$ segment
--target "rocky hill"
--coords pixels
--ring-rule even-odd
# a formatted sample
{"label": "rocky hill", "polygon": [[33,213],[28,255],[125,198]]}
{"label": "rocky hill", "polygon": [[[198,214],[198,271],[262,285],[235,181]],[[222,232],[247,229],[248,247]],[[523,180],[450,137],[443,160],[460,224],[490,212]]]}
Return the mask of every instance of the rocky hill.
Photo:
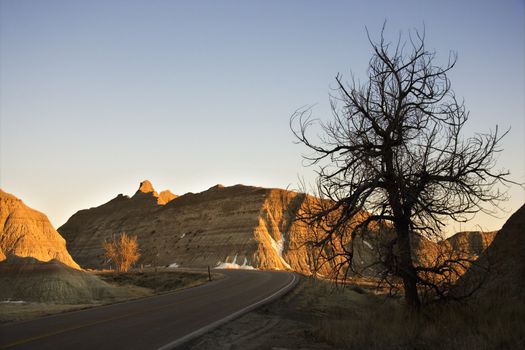
{"label": "rocky hill", "polygon": [[461,252],[471,257],[479,257],[488,247],[492,243],[495,238],[498,231],[491,231],[487,232],[477,231],[465,231],[463,232],[459,232],[443,241],[439,243],[447,248],[453,250],[457,252]]}
{"label": "rocky hill", "polygon": [[[474,266],[458,281],[458,285],[455,293],[460,296],[469,293],[476,288],[475,294],[480,297],[492,300],[514,299],[515,298],[521,303],[525,294],[525,204],[507,220],[507,221],[495,237],[492,243],[481,255]],[[480,284],[481,288],[477,289]]]}
{"label": "rocky hill", "polygon": [[55,259],[75,269],[79,269],[78,265],[71,257],[66,248],[66,242],[58,232],[53,228],[46,215],[28,207],[19,199],[13,195],[0,190],[0,227],[1,231],[0,240],[0,260],[5,260],[7,255],[11,254],[22,257],[33,257],[42,261],[47,261]]}
{"label": "rocky hill", "polygon": [[[497,231],[489,232],[469,231],[467,232],[459,232],[448,238],[436,241],[436,239],[430,240],[418,234],[411,235],[411,244],[414,262],[418,266],[434,267],[442,263],[444,259],[455,259],[460,258],[475,261],[491,243],[496,235]],[[382,230],[374,232],[369,232],[365,237],[357,236],[354,241],[354,252],[353,267],[361,274],[369,276],[375,276],[381,273],[385,269],[382,265],[377,263],[388,255],[388,242],[390,242],[395,238],[395,234],[391,229],[383,228]],[[395,243],[393,246],[394,252],[397,252]],[[464,260],[461,264],[469,265]],[[460,266],[455,266],[458,271]]]}
{"label": "rocky hill", "polygon": [[[280,189],[271,189],[239,185],[228,187],[217,185],[201,193],[190,193],[177,197],[171,194],[165,200],[157,193],[149,181],[140,183],[139,190],[131,197],[121,195],[98,207],[79,211],[58,229],[68,242],[68,249],[81,266],[100,269],[104,263],[101,243],[112,235],[124,232],[138,237],[142,257],[139,263],[147,265],[202,266],[237,266],[246,268],[289,269],[308,274],[315,272],[325,275],[331,272],[333,265],[323,258],[317,259],[319,250],[309,244],[322,234],[306,227],[302,222],[295,220],[317,200],[307,195]],[[446,241],[435,243],[418,236],[414,236],[413,245],[415,256],[419,263],[427,265],[445,250],[461,247],[475,258],[485,248],[489,239],[482,238],[486,233],[462,233]],[[353,268],[366,276],[374,276],[382,271],[378,256],[381,246],[392,239],[392,231],[378,230],[364,238],[358,236],[354,242]],[[339,245],[325,248],[342,252],[342,244],[348,246],[349,239],[344,239]]]}
{"label": "rocky hill", "polygon": [[231,187],[215,186],[201,193],[189,193],[179,197],[172,195],[158,195],[149,181],[144,181],[132,197],[120,195],[99,207],[78,211],[58,230],[68,241],[68,248],[81,266],[95,268],[103,266],[101,242],[115,234],[123,232],[138,236],[142,257],[140,263],[145,265],[216,266],[226,263],[247,267],[275,269],[291,269],[308,272],[311,264],[303,244],[307,232],[294,218],[306,199],[305,195],[289,191],[237,185]]}

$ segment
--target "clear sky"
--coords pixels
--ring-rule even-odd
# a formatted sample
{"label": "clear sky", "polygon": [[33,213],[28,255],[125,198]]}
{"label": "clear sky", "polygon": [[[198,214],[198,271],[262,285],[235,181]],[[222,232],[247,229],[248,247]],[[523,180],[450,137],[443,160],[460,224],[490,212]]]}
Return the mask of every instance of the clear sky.
{"label": "clear sky", "polygon": [[[450,77],[456,94],[464,98],[471,117],[467,134],[491,129],[496,125],[513,128],[503,143],[504,150],[498,166],[510,169],[515,180],[525,182],[525,24],[524,0],[464,1],[276,1],[109,1],[0,0],[0,188],[21,198],[29,205],[47,214],[57,228],[78,210],[102,204],[120,193],[133,194],[141,180],[150,179],[157,190],[169,188],[175,193],[199,192],[217,183],[298,188],[298,176],[312,181],[312,170],[302,168],[300,155],[306,149],[294,144],[288,124],[292,111],[306,104],[317,104],[313,112],[320,118],[330,117],[328,96],[336,75],[364,77],[370,53],[364,26],[376,37],[384,20],[388,20],[387,29],[392,35],[425,25],[427,34],[426,45],[438,51],[438,62],[446,63],[450,49],[458,52],[459,60]],[[499,229],[509,214],[525,202],[525,191],[513,186],[507,213],[499,213],[500,220],[481,216],[463,228]]]}

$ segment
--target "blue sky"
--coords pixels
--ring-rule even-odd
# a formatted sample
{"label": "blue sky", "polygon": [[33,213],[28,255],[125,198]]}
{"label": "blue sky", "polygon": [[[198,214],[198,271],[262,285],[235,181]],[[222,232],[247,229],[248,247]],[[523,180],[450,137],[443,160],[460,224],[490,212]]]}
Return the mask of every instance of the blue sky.
{"label": "blue sky", "polygon": [[[457,52],[460,60],[450,75],[456,95],[463,97],[471,117],[467,135],[477,131],[486,131],[498,124],[503,128],[511,127],[498,166],[510,169],[516,181],[525,181],[525,69],[525,6],[523,1],[194,1],[50,1],[0,0],[0,186],[48,215],[55,226],[60,226],[77,210],[101,204],[119,193],[132,194],[142,179],[150,179],[158,190],[168,188],[179,194],[202,191],[217,183],[297,188],[298,176],[312,181],[312,170],[303,168],[300,156],[304,149],[295,144],[287,123],[294,110],[306,104],[316,104],[314,114],[321,119],[330,117],[328,96],[336,75],[364,77],[370,54],[365,25],[376,38],[384,19],[390,36],[425,25],[427,35],[426,44],[438,52],[438,62],[446,63],[450,49]],[[499,213],[500,219],[480,217],[460,229],[471,229],[478,225],[485,229],[498,229],[510,213]],[[525,202],[525,191],[513,186],[510,201],[505,206],[511,213]]]}

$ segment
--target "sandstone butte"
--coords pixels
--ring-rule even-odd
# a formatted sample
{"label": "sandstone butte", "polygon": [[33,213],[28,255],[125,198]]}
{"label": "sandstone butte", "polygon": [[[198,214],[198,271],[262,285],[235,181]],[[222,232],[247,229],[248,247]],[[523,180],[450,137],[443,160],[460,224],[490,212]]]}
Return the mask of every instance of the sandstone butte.
{"label": "sandstone butte", "polygon": [[7,255],[15,255],[21,257],[32,257],[42,261],[48,261],[55,259],[66,265],[76,269],[80,269],[79,265],[72,259],[66,248],[66,243],[63,237],[53,228],[46,215],[27,206],[19,199],[13,195],[0,190],[0,226],[1,230],[0,243],[0,261],[5,260]]}
{"label": "sandstone butte", "polygon": [[242,266],[267,269],[290,269],[307,272],[311,264],[306,248],[302,246],[308,233],[304,226],[293,220],[308,196],[286,190],[261,188],[239,185],[228,187],[217,185],[201,193],[189,193],[178,197],[165,190],[158,195],[149,181],[143,181],[132,198],[121,194],[101,206],[77,212],[58,230],[67,240],[69,250],[82,267],[99,268],[103,266],[103,252],[100,244],[112,235],[124,232],[131,235],[137,235],[142,256],[140,263],[146,265],[208,266],[215,267],[225,262]]}
{"label": "sandstone butte", "polygon": [[[309,274],[315,271],[325,275],[332,272],[332,267],[322,259],[316,260],[307,243],[319,236],[320,232],[314,232],[296,219],[315,198],[292,191],[238,185],[227,187],[218,185],[198,194],[189,193],[179,197],[165,191],[158,194],[148,180],[141,183],[137,192],[131,197],[120,195],[99,207],[78,211],[58,230],[66,239],[69,251],[80,265],[87,268],[99,268],[104,266],[103,252],[101,246],[102,241],[122,232],[137,236],[142,256],[140,263],[146,265],[169,265],[197,267],[220,266],[225,263],[264,269],[287,269]],[[495,233],[465,232],[441,242],[435,243],[420,237],[412,241],[416,259],[423,263],[446,249],[459,247],[470,257],[477,257],[493,238]],[[377,266],[377,242],[358,238],[355,242],[354,268],[366,275],[374,275],[380,272]],[[374,269],[366,269],[373,264]]]}

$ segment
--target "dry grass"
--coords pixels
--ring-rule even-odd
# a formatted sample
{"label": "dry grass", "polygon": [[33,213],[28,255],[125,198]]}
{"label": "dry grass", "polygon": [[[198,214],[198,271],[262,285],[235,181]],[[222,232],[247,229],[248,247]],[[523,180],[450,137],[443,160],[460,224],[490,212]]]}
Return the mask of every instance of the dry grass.
{"label": "dry grass", "polygon": [[[165,269],[156,271],[152,270],[146,271],[133,271],[120,273],[116,273],[112,271],[106,271],[97,273],[100,278],[109,283],[123,286],[127,286],[131,285],[151,289],[155,294],[167,292],[199,285],[208,282],[208,274],[200,272],[184,272],[171,269]],[[216,279],[222,276],[218,274],[213,274],[213,278]]]}
{"label": "dry grass", "polygon": [[412,313],[405,309],[401,300],[388,299],[371,295],[363,295],[361,300],[356,300],[352,292],[338,291],[339,296],[324,297],[327,287],[317,287],[308,291],[313,296],[317,295],[318,304],[323,310],[323,317],[316,322],[312,333],[319,339],[331,344],[336,348],[353,349],[470,349],[525,349],[525,306],[521,303],[514,303],[507,300],[494,300],[467,305],[453,304],[428,306],[419,314]]}
{"label": "dry grass", "polygon": [[402,300],[373,293],[371,289],[374,285],[367,280],[353,280],[360,285],[349,285],[337,288],[331,282],[302,277],[296,288],[283,297],[217,329],[187,345],[187,349],[209,350],[230,349],[264,350],[269,349],[309,349],[324,350],[331,349],[382,350],[425,350],[474,349],[478,350],[525,349],[525,307],[521,302],[506,300],[492,300],[491,304],[453,305],[434,305],[427,308],[420,314],[413,314],[406,311]]}

